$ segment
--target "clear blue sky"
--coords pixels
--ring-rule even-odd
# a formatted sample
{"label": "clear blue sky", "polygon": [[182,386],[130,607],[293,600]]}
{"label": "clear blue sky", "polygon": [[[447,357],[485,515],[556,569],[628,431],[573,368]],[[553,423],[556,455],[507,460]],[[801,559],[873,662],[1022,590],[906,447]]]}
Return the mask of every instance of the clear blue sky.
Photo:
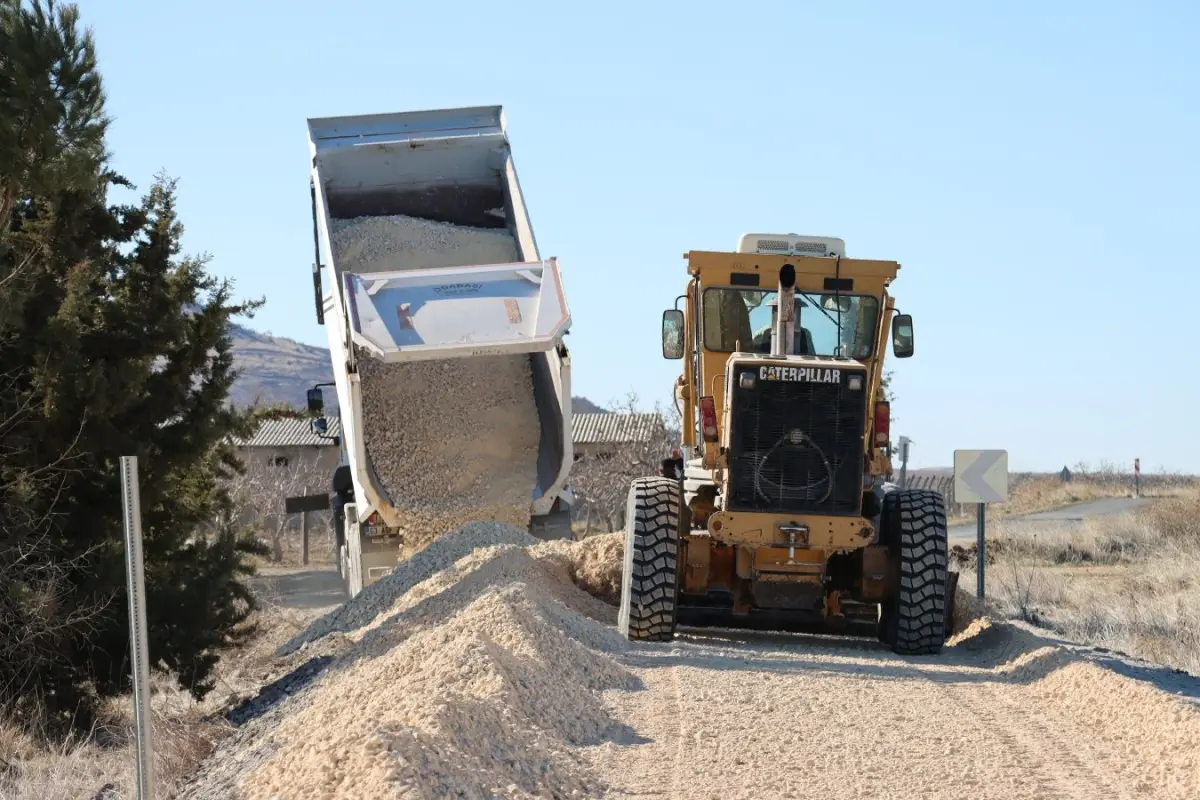
{"label": "clear blue sky", "polygon": [[915,316],[916,356],[896,365],[896,430],[913,438],[914,466],[949,465],[955,448],[1008,448],[1012,469],[1054,469],[1086,459],[1200,472],[1200,438],[1193,423],[1200,380],[1195,352],[1200,295],[1200,5],[1193,2],[924,3],[684,2],[453,2],[440,3],[105,0],[81,3],[85,23],[94,26],[108,91],[116,165],[143,189],[160,168],[179,178],[187,250],[212,253],[214,271],[235,277],[240,294],[268,299],[253,326],[314,344],[325,344],[313,315],[306,117],[485,104],[505,105],[514,154],[543,255],[561,258],[574,318],[572,334],[575,391],[603,404],[635,389],[646,402],[667,398],[679,364],[660,358],[659,317],[685,285],[684,250],[732,248],[743,231],[790,231],[844,237],[850,255],[899,260],[898,305]]}

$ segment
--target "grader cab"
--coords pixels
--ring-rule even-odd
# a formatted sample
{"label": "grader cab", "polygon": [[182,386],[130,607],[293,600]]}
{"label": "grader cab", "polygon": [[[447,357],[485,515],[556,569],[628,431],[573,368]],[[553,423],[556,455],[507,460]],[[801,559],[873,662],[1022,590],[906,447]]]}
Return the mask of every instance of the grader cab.
{"label": "grader cab", "polygon": [[888,289],[901,267],[897,262],[845,258],[842,239],[747,233],[735,252],[690,251],[686,256],[690,278],[685,292],[663,316],[663,356],[683,361],[675,395],[682,412],[683,480],[649,476],[634,481],[629,492],[619,629],[630,640],[667,641],[679,626],[829,632],[876,636],[899,654],[938,653],[949,631],[956,574],[948,571],[945,499],[935,491],[897,488],[891,483],[890,409],[881,384],[889,329],[896,358],[910,357],[914,350],[911,316],[897,313]]}

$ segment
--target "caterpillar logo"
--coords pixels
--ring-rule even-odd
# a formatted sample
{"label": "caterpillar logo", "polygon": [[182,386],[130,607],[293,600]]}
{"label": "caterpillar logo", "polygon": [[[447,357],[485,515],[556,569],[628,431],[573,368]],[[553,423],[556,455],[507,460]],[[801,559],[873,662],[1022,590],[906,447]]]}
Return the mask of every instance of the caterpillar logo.
{"label": "caterpillar logo", "polygon": [[790,367],[760,366],[759,375],[761,380],[778,381],[824,383],[840,383],[841,370],[837,369],[813,367]]}

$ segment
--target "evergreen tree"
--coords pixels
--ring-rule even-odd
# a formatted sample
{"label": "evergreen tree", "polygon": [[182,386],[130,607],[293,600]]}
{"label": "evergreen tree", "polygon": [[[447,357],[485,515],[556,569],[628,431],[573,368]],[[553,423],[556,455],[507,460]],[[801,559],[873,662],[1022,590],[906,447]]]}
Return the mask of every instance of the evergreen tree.
{"label": "evergreen tree", "polygon": [[227,531],[211,542],[193,536],[199,525],[229,505],[222,481],[242,471],[229,437],[247,435],[262,414],[234,412],[226,398],[235,378],[229,320],[253,312],[258,303],[233,304],[230,285],[207,274],[206,259],[181,257],[174,182],[160,175],[140,203],[108,205],[109,189],[130,184],[107,168],[103,87],[90,34],[78,30],[78,9],[48,0],[0,0],[0,350],[6,391],[0,391],[0,526],[0,640],[11,652],[0,652],[0,705],[22,714],[40,709],[88,726],[97,699],[130,690],[129,640],[119,456],[139,456],[150,654],[154,667],[170,672],[199,699],[210,690],[218,649],[242,636],[254,601],[240,580],[251,572],[244,555],[255,546]]}

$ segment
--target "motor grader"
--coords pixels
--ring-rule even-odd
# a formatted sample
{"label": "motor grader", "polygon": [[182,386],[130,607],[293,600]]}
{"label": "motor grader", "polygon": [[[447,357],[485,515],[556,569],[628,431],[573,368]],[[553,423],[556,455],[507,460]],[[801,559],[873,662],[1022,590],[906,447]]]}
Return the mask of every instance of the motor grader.
{"label": "motor grader", "polygon": [[949,572],[945,500],[936,491],[900,488],[891,483],[890,406],[883,388],[884,355],[890,329],[894,356],[907,359],[915,351],[911,315],[897,313],[888,289],[901,267],[897,262],[846,258],[841,238],[747,233],[734,252],[691,251],[684,254],[690,281],[662,320],[663,356],[683,362],[675,393],[682,420],[683,478],[645,477],[633,481],[628,495],[619,630],[629,640],[668,641],[679,626],[843,633],[876,636],[897,653],[913,655],[938,653],[950,629],[956,573]]}

